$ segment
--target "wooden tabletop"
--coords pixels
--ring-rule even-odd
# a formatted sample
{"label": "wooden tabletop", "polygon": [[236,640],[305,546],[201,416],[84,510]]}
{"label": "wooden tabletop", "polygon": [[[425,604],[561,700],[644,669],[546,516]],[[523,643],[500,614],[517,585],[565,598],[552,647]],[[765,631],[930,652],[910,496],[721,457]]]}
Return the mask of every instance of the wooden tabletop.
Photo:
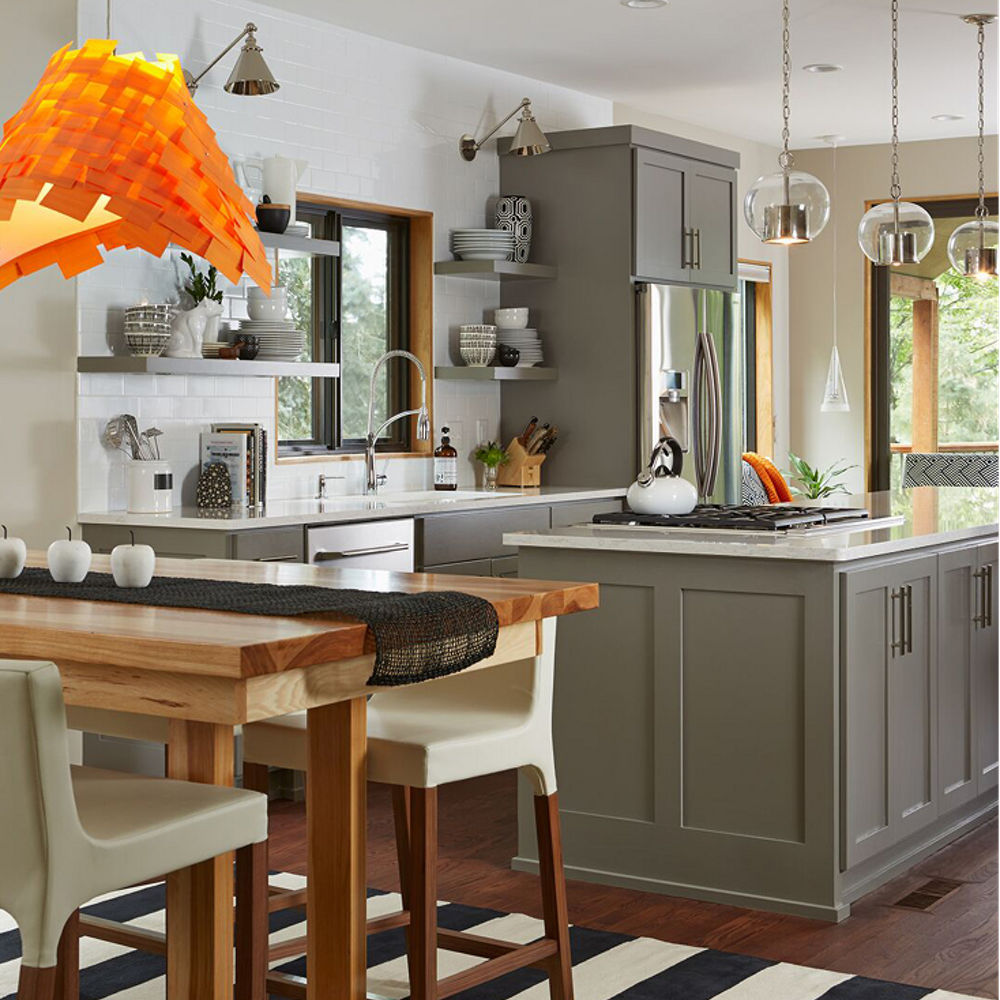
{"label": "wooden tabletop", "polygon": [[[65,658],[80,663],[113,663],[153,670],[245,678],[365,655],[368,627],[355,620],[333,615],[280,617],[0,594],[0,657]],[[277,584],[296,584],[405,593],[456,591],[478,596],[494,604],[503,627],[594,608],[599,604],[597,584],[353,570],[334,570],[307,565],[158,558],[156,575]],[[93,571],[110,572],[109,556],[94,556]],[[45,567],[44,553],[30,553],[28,566]]]}

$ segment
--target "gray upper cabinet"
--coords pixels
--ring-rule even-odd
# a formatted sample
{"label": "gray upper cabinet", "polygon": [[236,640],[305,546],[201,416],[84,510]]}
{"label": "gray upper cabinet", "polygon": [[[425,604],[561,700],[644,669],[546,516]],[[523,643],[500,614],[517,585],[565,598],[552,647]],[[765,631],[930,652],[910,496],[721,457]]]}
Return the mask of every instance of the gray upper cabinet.
{"label": "gray upper cabinet", "polygon": [[937,560],[934,556],[911,559],[887,566],[844,573],[842,641],[843,658],[845,753],[843,867],[849,867],[891,846],[936,818],[938,813],[937,706]]}
{"label": "gray upper cabinet", "polygon": [[655,282],[684,283],[732,289],[736,281],[736,172],[732,169],[644,148],[636,148],[634,152],[634,274],[637,279]]}

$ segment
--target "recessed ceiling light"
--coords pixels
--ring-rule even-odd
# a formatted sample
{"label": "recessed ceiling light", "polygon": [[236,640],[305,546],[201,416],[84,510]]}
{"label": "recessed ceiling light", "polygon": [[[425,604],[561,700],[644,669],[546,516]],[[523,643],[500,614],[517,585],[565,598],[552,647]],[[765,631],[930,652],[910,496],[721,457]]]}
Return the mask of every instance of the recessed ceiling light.
{"label": "recessed ceiling light", "polygon": [[943,114],[938,114],[931,116],[933,121],[948,122],[962,120],[965,116],[958,114],[951,114],[945,113]]}
{"label": "recessed ceiling light", "polygon": [[834,146],[843,143],[847,137],[842,134],[825,134],[814,137],[818,140],[823,142],[828,145]]}
{"label": "recessed ceiling light", "polygon": [[633,9],[653,9],[660,8],[667,5],[670,0],[620,0],[621,5]]}
{"label": "recessed ceiling light", "polygon": [[815,63],[805,65],[801,68],[805,71],[813,73],[830,73],[844,70],[842,65],[830,63]]}

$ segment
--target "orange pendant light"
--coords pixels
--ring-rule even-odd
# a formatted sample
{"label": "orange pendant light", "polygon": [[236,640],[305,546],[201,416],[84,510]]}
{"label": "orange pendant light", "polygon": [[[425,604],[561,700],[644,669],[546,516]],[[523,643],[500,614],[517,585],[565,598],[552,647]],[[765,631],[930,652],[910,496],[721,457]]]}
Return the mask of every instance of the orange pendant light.
{"label": "orange pendant light", "polygon": [[22,276],[56,263],[67,279],[103,262],[99,248],[140,248],[158,257],[173,243],[209,261],[233,283],[244,273],[269,291],[272,276],[263,245],[249,218],[255,209],[240,188],[205,116],[191,100],[177,56],[161,55],[149,62],[140,54],[117,55],[114,40],[91,39],[74,51],[68,45],[53,55],[39,83],[22,108],[5,124],[0,145],[0,289]]}

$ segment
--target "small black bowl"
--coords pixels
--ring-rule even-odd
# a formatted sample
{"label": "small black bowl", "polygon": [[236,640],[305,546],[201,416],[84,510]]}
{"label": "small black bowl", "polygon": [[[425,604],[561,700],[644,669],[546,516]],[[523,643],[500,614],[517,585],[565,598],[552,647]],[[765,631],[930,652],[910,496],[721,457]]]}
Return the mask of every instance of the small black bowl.
{"label": "small black bowl", "polygon": [[520,358],[520,351],[511,345],[499,344],[497,350],[498,359],[501,365],[507,367],[513,367],[517,365]]}
{"label": "small black bowl", "polygon": [[290,221],[290,206],[286,204],[262,203],[256,206],[256,214],[259,231],[278,234],[284,233]]}
{"label": "small black bowl", "polygon": [[234,339],[233,344],[239,351],[239,358],[243,360],[251,360],[255,359],[259,351],[259,338],[255,336],[241,334],[237,334]]}

